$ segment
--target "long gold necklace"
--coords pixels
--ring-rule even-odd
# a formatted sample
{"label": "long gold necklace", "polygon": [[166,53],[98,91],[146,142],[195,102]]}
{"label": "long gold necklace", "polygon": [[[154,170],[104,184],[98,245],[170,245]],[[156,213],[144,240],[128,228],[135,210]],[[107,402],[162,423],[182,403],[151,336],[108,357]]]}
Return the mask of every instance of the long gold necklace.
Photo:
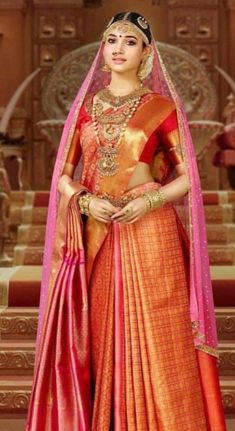
{"label": "long gold necklace", "polygon": [[[119,147],[123,136],[126,130],[128,123],[134,114],[138,107],[141,99],[141,94],[134,99],[128,100],[128,107],[129,109],[125,111],[125,121],[121,123],[123,124],[121,128],[118,121],[117,123],[113,122],[105,124],[103,127],[101,122],[99,123],[99,120],[102,115],[100,108],[99,102],[94,102],[92,108],[92,117],[94,129],[98,145],[97,153],[98,157],[97,162],[97,168],[101,176],[113,176],[118,172],[118,168],[119,164],[117,158],[119,151]],[[102,145],[99,135],[99,124],[103,137],[102,141],[106,144]]]}

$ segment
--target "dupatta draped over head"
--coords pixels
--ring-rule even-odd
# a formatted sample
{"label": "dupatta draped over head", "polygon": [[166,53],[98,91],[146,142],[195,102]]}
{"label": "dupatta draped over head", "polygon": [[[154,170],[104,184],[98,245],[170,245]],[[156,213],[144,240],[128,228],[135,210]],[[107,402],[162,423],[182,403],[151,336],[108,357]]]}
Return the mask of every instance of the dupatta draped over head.
{"label": "dupatta draped over head", "polygon": [[[179,128],[181,151],[186,169],[189,185],[188,193],[179,201],[173,203],[187,233],[187,239],[189,247],[190,293],[190,313],[192,325],[194,332],[194,343],[196,348],[204,351],[213,356],[218,357],[218,344],[209,264],[206,233],[201,186],[194,149],[184,108],[165,67],[148,24],[146,20],[138,14],[132,13],[117,14],[109,23],[107,29],[119,22],[128,21],[143,37],[144,43],[152,47],[151,62],[151,71],[143,81],[149,89],[173,100],[176,108]],[[48,294],[52,294],[58,274],[54,274],[52,268],[53,251],[55,242],[58,238],[57,221],[60,204],[60,196],[57,188],[59,180],[64,168],[75,130],[76,124],[80,109],[87,94],[98,91],[109,83],[109,73],[102,71],[104,40],[102,40],[95,58],[83,83],[72,105],[64,127],[58,151],[52,179],[48,212],[41,292],[39,317],[36,347],[36,367],[43,358],[41,346],[43,345],[45,332],[43,328],[47,312]],[[78,260],[72,261],[67,260],[67,265],[73,265],[79,260],[80,264],[84,262],[84,252],[78,243]],[[81,156],[74,178],[78,183],[81,176],[83,162]],[[89,358],[89,340],[83,340],[82,347]],[[87,308],[85,305],[81,311],[83,322],[87,323]],[[61,253],[57,259],[58,266],[63,261],[64,257]],[[86,284],[83,277],[82,287],[84,296],[86,293]],[[173,172],[166,181],[169,182],[173,176]],[[83,368],[85,362],[83,357],[79,365],[83,362]]]}

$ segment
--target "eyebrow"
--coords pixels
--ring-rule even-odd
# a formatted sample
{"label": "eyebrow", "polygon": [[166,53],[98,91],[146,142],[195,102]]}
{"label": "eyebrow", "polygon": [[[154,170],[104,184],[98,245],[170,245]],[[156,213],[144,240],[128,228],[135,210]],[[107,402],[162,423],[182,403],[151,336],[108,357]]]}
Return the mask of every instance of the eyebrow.
{"label": "eyebrow", "polygon": [[[125,38],[133,38],[137,40],[137,38],[133,35],[124,35]],[[114,34],[109,34],[108,36],[116,37],[118,36]]]}

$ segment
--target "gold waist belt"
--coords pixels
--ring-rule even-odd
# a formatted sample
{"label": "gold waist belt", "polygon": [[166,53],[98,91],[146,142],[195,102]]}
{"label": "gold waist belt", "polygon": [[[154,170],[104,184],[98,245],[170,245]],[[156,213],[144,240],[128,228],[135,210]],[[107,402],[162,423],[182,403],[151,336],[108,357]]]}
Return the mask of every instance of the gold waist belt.
{"label": "gold waist belt", "polygon": [[115,197],[107,193],[103,193],[105,194],[98,194],[97,197],[108,200],[114,206],[123,208],[121,207],[123,207],[129,202],[137,197],[137,195],[133,193],[132,193],[128,195],[124,195],[119,197]]}

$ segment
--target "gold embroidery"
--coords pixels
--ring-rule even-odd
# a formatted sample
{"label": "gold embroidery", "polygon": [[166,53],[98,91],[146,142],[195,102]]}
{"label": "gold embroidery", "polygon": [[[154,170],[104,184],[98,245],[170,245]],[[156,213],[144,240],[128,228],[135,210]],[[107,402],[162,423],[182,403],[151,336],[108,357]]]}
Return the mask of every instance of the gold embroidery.
{"label": "gold embroidery", "polygon": [[97,197],[109,200],[109,202],[115,206],[123,208],[121,207],[123,207],[132,200],[138,197],[136,193],[132,193],[129,195],[122,196],[118,197],[116,197],[107,193],[102,193],[104,194],[98,194]]}
{"label": "gold embroidery", "polygon": [[178,144],[177,145],[169,149],[167,152],[169,152],[169,153],[173,151],[176,153],[180,156],[182,156],[182,153],[181,146],[182,145]]}
{"label": "gold embroidery", "polygon": [[[210,354],[214,356],[219,357],[219,350],[205,344],[201,344],[196,346],[194,346],[198,349]],[[198,331],[199,325],[199,321],[192,321],[191,323],[194,336],[199,339],[203,342],[205,339],[205,335],[201,333]]]}
{"label": "gold embroidery", "polygon": [[211,347],[212,346],[209,346],[205,344],[200,344],[202,345],[198,345],[195,347],[199,350],[203,351],[216,357],[219,358],[219,350]]}
{"label": "gold embroidery", "polygon": [[199,322],[197,321],[192,321],[191,323],[192,325],[193,335],[199,339],[203,340],[205,339],[205,335],[199,332],[198,330],[199,326]]}

